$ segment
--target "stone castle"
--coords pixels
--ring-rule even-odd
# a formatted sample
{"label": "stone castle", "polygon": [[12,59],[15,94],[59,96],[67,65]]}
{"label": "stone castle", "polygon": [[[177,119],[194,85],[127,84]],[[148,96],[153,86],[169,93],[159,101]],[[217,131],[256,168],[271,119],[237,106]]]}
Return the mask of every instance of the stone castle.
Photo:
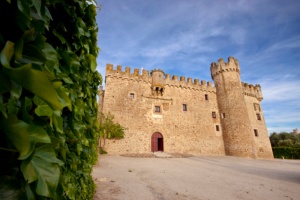
{"label": "stone castle", "polygon": [[227,63],[222,59],[218,59],[218,63],[212,63],[210,69],[212,78],[215,86],[210,82],[195,80],[181,76],[179,80],[177,75],[172,77],[161,70],[153,69],[149,75],[149,71],[136,69],[131,74],[129,66],[123,71],[120,65],[115,70],[111,64],[106,65],[105,91],[101,88],[99,94],[99,112],[106,114],[110,111],[115,117],[115,121],[126,127],[125,138],[106,140],[105,150],[110,154],[129,153],[146,153],[158,151],[173,153],[187,153],[195,155],[227,155],[243,157],[271,159],[273,155],[262,110],[260,103],[263,98],[260,85],[253,85],[241,82],[240,77],[240,67],[238,61],[230,56]]}

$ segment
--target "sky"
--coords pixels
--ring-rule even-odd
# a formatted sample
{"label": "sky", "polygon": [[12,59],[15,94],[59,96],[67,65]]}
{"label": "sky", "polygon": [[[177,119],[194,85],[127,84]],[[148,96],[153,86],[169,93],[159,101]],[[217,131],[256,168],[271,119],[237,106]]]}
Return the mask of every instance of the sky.
{"label": "sky", "polygon": [[242,81],[251,84],[260,84],[264,98],[261,104],[269,133],[286,131],[290,132],[296,128],[300,129],[300,0],[294,0],[152,0],[96,0],[100,8],[97,15],[98,31],[98,45],[101,49],[97,61],[97,69],[105,78],[105,67],[107,63],[123,66],[123,71],[127,65],[132,68],[146,69],[150,71],[155,68],[161,69],[168,74],[188,77],[201,80],[212,81],[210,73],[210,64],[222,57],[227,62],[228,57],[232,56],[239,60]]}

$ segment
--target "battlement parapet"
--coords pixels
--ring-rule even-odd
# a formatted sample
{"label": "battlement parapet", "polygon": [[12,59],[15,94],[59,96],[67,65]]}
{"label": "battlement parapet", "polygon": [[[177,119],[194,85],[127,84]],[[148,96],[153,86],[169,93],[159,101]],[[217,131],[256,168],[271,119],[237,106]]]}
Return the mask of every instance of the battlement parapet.
{"label": "battlement parapet", "polygon": [[129,67],[125,67],[125,71],[122,71],[122,66],[118,64],[116,69],[114,69],[112,64],[107,64],[106,67],[106,77],[112,76],[113,77],[128,79],[138,80],[145,81],[149,81],[149,71],[147,70],[142,70],[142,72],[140,75],[140,69],[136,68],[133,69],[133,73],[131,73],[131,68]]}
{"label": "battlement parapet", "polygon": [[185,76],[180,76],[180,80],[177,75],[173,75],[171,79],[171,74],[166,74],[160,69],[155,69],[150,72],[150,74],[148,70],[142,70],[142,74],[140,74],[140,70],[135,68],[132,74],[131,72],[131,68],[126,66],[125,71],[122,71],[122,66],[118,64],[116,69],[114,69],[112,64],[107,64],[106,67],[106,77],[114,77],[116,78],[127,79],[135,81],[143,81],[148,83],[152,83],[152,77],[153,73],[158,72],[162,73],[164,81],[164,85],[169,85],[167,86],[182,88],[205,91],[216,92],[216,90],[212,83],[213,82],[207,82],[203,80],[199,81],[199,79],[193,79],[189,77],[188,76],[187,80]]}
{"label": "battlement parapet", "polygon": [[247,96],[251,96],[256,98],[260,101],[263,100],[263,94],[262,96],[261,86],[258,84],[255,85],[242,82],[241,82],[243,90],[243,94]]}
{"label": "battlement parapet", "polygon": [[218,61],[218,63],[213,62],[212,64],[211,62],[210,72],[211,70],[211,76],[214,81],[214,77],[222,73],[231,71],[235,71],[239,73],[240,73],[240,69],[238,60],[233,57],[228,57],[228,62],[226,63],[223,58],[220,58]]}

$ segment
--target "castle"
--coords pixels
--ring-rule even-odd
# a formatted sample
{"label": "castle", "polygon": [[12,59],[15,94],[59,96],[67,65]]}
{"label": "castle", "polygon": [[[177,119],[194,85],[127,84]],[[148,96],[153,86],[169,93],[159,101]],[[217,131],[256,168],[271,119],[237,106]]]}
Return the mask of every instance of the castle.
{"label": "castle", "polygon": [[128,66],[123,72],[120,65],[115,70],[111,64],[106,65],[105,91],[101,88],[99,94],[99,112],[106,114],[110,111],[115,117],[115,121],[126,127],[125,138],[106,140],[105,150],[112,154],[125,153],[146,153],[158,151],[173,153],[187,153],[195,155],[228,155],[240,157],[273,159],[273,155],[262,110],[260,103],[263,98],[260,85],[253,85],[241,82],[240,77],[240,67],[238,61],[230,56],[227,63],[222,59],[218,59],[218,63],[212,63],[210,69],[212,78],[215,86],[210,82],[195,80],[181,76],[179,80],[177,75],[172,77],[161,70],[152,70],[150,74],[146,69],[141,72],[135,68],[133,74]]}

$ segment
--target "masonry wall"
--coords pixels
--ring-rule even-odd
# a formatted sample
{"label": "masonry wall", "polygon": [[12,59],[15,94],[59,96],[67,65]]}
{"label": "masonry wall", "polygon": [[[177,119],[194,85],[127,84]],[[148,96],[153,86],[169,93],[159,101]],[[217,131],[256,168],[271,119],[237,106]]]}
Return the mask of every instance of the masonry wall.
{"label": "masonry wall", "polygon": [[[162,133],[165,152],[174,153],[185,153],[207,155],[228,155],[258,158],[273,158],[272,151],[260,102],[263,99],[260,86],[240,82],[238,61],[230,57],[227,64],[221,58],[217,64],[213,63],[211,68],[212,76],[217,87],[213,87],[212,83],[195,79],[175,76],[172,77],[160,70],[153,70],[150,74],[146,69],[141,72],[137,69],[131,70],[127,66],[123,72],[121,65],[115,69],[109,63],[106,68],[105,91],[99,90],[99,112],[106,114],[110,112],[115,116],[115,120],[127,128],[124,139],[106,139],[105,149],[109,154],[132,153],[151,153],[151,136],[157,132]],[[160,111],[156,112],[155,106],[160,107]],[[221,117],[222,112],[226,114],[225,118]],[[187,109],[183,110],[183,103]]]}
{"label": "masonry wall", "polygon": [[[217,107],[215,88],[209,82],[209,85],[202,81],[202,83],[181,77],[181,81],[176,77],[170,78],[170,76],[166,75],[164,95],[159,97],[151,95],[151,76],[143,79],[141,75],[137,75],[132,74],[124,76],[123,72],[117,72],[114,70],[107,70],[105,96],[103,104],[103,113],[111,112],[115,116],[115,120],[127,128],[125,138],[118,140],[106,140],[106,144],[105,149],[110,153],[145,153],[151,152],[151,137],[153,133],[158,132],[162,134],[164,139],[164,152],[185,153],[208,155],[224,155],[224,148],[222,134],[222,130],[220,124],[220,117]],[[155,112],[155,106],[160,106],[161,112]],[[187,104],[187,111],[183,111],[183,104]],[[216,118],[213,118],[212,112],[216,112]],[[216,130],[216,125],[219,125],[219,131]],[[131,94],[134,94],[134,99],[131,98]],[[205,99],[205,93],[208,97],[208,100]]]}
{"label": "masonry wall", "polygon": [[[245,99],[249,115],[250,122],[251,122],[252,131],[255,143],[256,151],[258,159],[259,158],[264,158],[268,159],[273,158],[273,154],[267,130],[264,117],[260,103],[260,101],[256,98],[251,96],[245,95]],[[256,135],[254,131],[255,130],[257,131]]]}

